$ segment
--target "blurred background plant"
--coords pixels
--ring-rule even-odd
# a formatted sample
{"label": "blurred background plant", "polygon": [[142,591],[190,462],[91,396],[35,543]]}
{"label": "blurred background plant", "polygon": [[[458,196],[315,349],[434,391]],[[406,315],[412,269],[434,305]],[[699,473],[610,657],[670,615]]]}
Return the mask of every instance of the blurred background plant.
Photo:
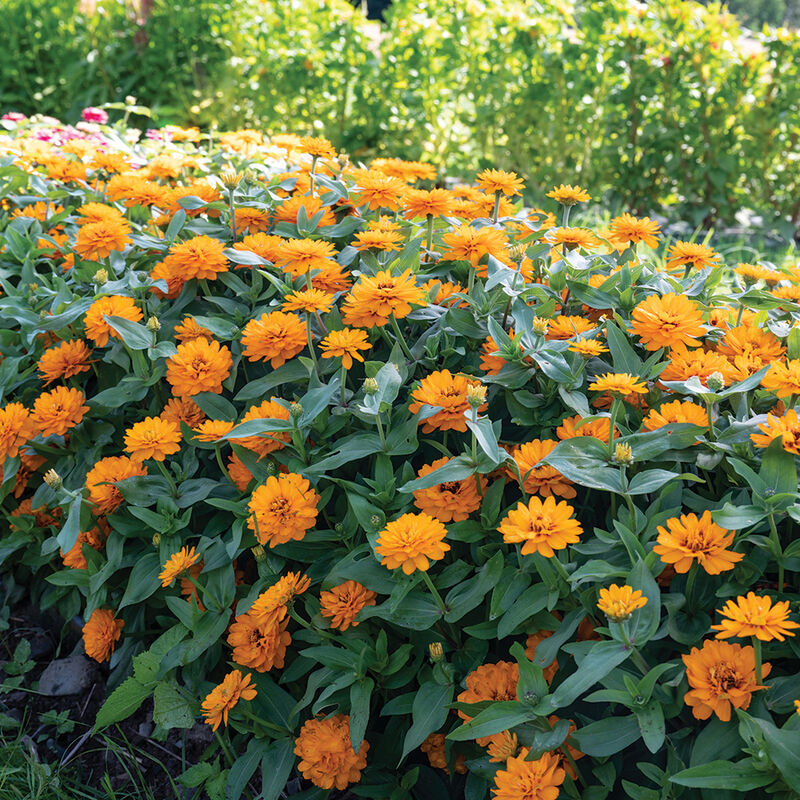
{"label": "blurred background plant", "polygon": [[761,27],[763,23],[792,23],[793,6],[782,0],[732,3],[741,20],[719,3],[657,0],[647,4],[618,0],[407,0],[367,5],[339,0],[33,0],[0,0],[6,52],[0,68],[0,89],[4,110],[49,114],[74,122],[84,106],[118,102],[130,94],[153,110],[155,124],[197,125],[225,129],[247,126],[273,133],[287,130],[324,136],[359,160],[382,155],[429,160],[458,177],[489,165],[522,173],[530,190],[537,193],[565,176],[604,191],[606,204],[621,204],[641,214],[671,205],[695,225],[734,220],[743,207],[785,223],[785,232],[800,219],[797,142],[800,135],[800,35],[791,28]]}

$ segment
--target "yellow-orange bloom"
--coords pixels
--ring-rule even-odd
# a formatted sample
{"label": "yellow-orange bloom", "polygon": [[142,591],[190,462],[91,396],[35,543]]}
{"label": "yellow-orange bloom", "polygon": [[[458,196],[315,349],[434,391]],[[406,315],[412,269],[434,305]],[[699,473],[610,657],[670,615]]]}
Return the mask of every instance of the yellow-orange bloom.
{"label": "yellow-orange bloom", "polygon": [[349,580],[320,593],[320,612],[323,617],[329,618],[331,628],[345,631],[349,627],[356,627],[359,623],[355,618],[364,607],[376,605],[377,594],[355,581]]}
{"label": "yellow-orange bloom", "polygon": [[232,358],[230,350],[216,341],[199,338],[179,344],[176,353],[167,360],[166,380],[171,384],[174,395],[178,397],[190,397],[205,391],[220,395],[222,389],[222,382],[229,376],[232,365]]}
{"label": "yellow-orange bloom", "polygon": [[104,316],[113,316],[120,317],[136,323],[144,316],[131,297],[117,295],[101,296],[91,304],[84,317],[85,335],[98,346],[103,348],[108,342],[110,337],[121,339],[121,335],[104,320]]}
{"label": "yellow-orange bloom", "polygon": [[677,241],[669,250],[666,268],[669,271],[683,267],[692,267],[699,269],[718,266],[720,257],[713,249],[706,245],[699,243]]}
{"label": "yellow-orange bloom", "polygon": [[366,204],[369,210],[375,210],[381,208],[388,209],[393,211],[398,210],[401,198],[406,190],[406,185],[401,179],[381,174],[372,173],[365,171],[359,171],[356,180],[358,188],[352,196],[353,203],[358,206]]}
{"label": "yellow-orange bloom", "polygon": [[525,555],[537,552],[546,557],[553,557],[556,551],[578,542],[583,532],[580,522],[573,518],[574,508],[564,501],[556,502],[553,496],[547,496],[544,501],[537,497],[531,497],[527,503],[519,502],[515,509],[511,510],[502,521],[498,529],[503,535],[504,542],[512,544],[522,543],[521,553]]}
{"label": "yellow-orange bloom", "polygon": [[761,266],[747,263],[738,263],[734,270],[734,272],[744,278],[746,282],[754,282],[758,280],[762,280],[771,285],[775,284],[788,277],[784,273]]}
{"label": "yellow-orange bloom", "polygon": [[468,261],[473,267],[477,267],[480,260],[488,254],[505,263],[508,259],[508,239],[504,231],[488,226],[477,228],[464,224],[443,236],[443,243],[446,248],[442,254],[443,259],[455,261]]}
{"label": "yellow-orange bloom", "polygon": [[524,185],[521,179],[513,172],[506,172],[501,170],[487,169],[477,175],[477,185],[486,192],[492,193],[499,192],[508,196],[520,195]]}
{"label": "yellow-orange bloom", "polygon": [[152,458],[158,461],[163,461],[167,455],[174,454],[180,450],[180,443],[182,436],[179,425],[164,420],[160,417],[148,417],[135,424],[126,431],[124,439],[126,452],[130,453],[132,458],[139,461]]}
{"label": "yellow-orange bloom", "polygon": [[0,409],[0,466],[7,457],[15,457],[18,453],[20,448],[30,439],[36,435],[37,429],[30,417],[30,412],[21,403],[12,402]]}
{"label": "yellow-orange bloom", "polygon": [[707,412],[704,408],[692,402],[676,400],[661,405],[657,410],[652,409],[643,420],[643,427],[650,432],[671,424],[685,423],[704,427],[708,426]]}
{"label": "yellow-orange bloom", "polygon": [[597,357],[609,351],[603,344],[596,339],[588,339],[580,338],[575,341],[570,343],[567,349],[572,352],[576,352],[584,358],[588,358]]}
{"label": "yellow-orange bloom", "polygon": [[[412,414],[416,414],[422,410],[424,406],[439,407],[440,410],[420,421],[423,432],[430,433],[436,430],[455,430],[463,432],[467,430],[465,413],[470,407],[467,397],[468,389],[483,385],[477,380],[471,380],[460,374],[452,375],[449,370],[440,370],[432,373],[421,380],[419,387],[411,393],[413,402],[408,406]],[[487,405],[483,404],[479,410],[485,409]]]}
{"label": "yellow-orange bloom", "polygon": [[644,242],[647,247],[654,248],[658,246],[658,237],[660,233],[660,224],[648,217],[637,218],[626,212],[619,216],[612,219],[610,225],[610,238],[617,246]]}
{"label": "yellow-orange bloom", "polygon": [[761,385],[767,390],[775,393],[781,399],[790,397],[794,394],[800,394],[800,359],[788,360],[784,363],[773,363],[761,381]]}
{"label": "yellow-orange bloom", "polygon": [[751,591],[745,596],[740,596],[733,600],[728,600],[722,609],[717,611],[724,617],[720,624],[711,626],[711,630],[717,630],[716,639],[723,639],[735,636],[743,638],[754,637],[762,641],[776,640],[783,642],[787,636],[794,636],[792,629],[800,628],[800,624],[789,620],[789,601],[781,601],[774,604],[769,596],[759,596]]}
{"label": "yellow-orange bloom", "polygon": [[221,420],[205,420],[192,429],[196,435],[194,438],[202,442],[212,443],[216,442],[231,431],[234,426],[233,422]]}
{"label": "yellow-orange bloom", "polygon": [[495,777],[494,800],[556,800],[560,794],[560,788],[566,776],[565,770],[560,767],[561,759],[557,753],[546,752],[537,760],[526,760],[531,749],[523,747],[518,756],[509,758],[506,762],[504,768],[497,771]]}
{"label": "yellow-orange bloom", "polygon": [[756,447],[767,448],[775,438],[781,438],[783,449],[796,455],[800,455],[800,419],[795,409],[790,409],[781,417],[777,417],[772,414],[768,415],[766,423],[758,425],[761,434],[751,434],[750,438]]}
{"label": "yellow-orange bloom", "polygon": [[490,763],[503,763],[516,756],[519,750],[518,735],[505,731],[498,734],[493,735],[487,749]]}
{"label": "yellow-orange bloom", "polygon": [[638,336],[647,350],[654,351],[662,347],[673,347],[680,343],[689,346],[695,346],[699,344],[696,337],[702,337],[705,333],[702,323],[702,313],[697,304],[685,296],[672,293],[661,295],[651,295],[637,305],[632,311],[632,333]]}
{"label": "yellow-orange bloom", "polygon": [[320,240],[300,239],[289,239],[278,247],[275,264],[294,278],[306,275],[309,271],[317,271],[330,266],[339,266],[332,259],[337,252],[331,243]]}
{"label": "yellow-orange bloom", "polygon": [[243,676],[239,670],[234,670],[225,676],[222,683],[216,686],[206,697],[202,703],[202,712],[206,723],[212,726],[212,730],[216,731],[221,723],[227,725],[229,711],[236,706],[240,699],[247,701],[254,699],[257,694],[256,688],[250,684],[250,674]]}
{"label": "yellow-orange bloom", "polygon": [[[556,434],[559,440],[564,440],[584,436],[589,436],[598,439],[603,442],[608,443],[610,430],[610,419],[606,417],[593,420],[585,421],[578,414],[574,416],[563,419],[561,424],[556,430]],[[615,428],[614,435],[615,438],[619,436],[619,432]]]}
{"label": "yellow-orange bloom", "polygon": [[658,526],[658,542],[653,548],[664,563],[671,564],[677,573],[686,573],[695,561],[709,574],[716,575],[733,568],[745,555],[727,549],[733,544],[734,534],[714,523],[709,511],[705,510],[699,519],[693,512],[666,520],[666,528]]}
{"label": "yellow-orange bloom", "polygon": [[286,311],[302,311],[306,313],[313,313],[317,312],[324,313],[330,311],[334,301],[334,296],[319,289],[312,288],[303,290],[296,291],[285,296],[282,308]]}
{"label": "yellow-orange bloom", "polygon": [[[482,497],[488,483],[484,475],[472,476],[461,480],[447,481],[430,487],[413,491],[414,503],[420,510],[444,523],[466,520],[472,512],[480,508]],[[444,457],[421,467],[417,473],[417,478],[422,478],[449,462],[450,458]],[[478,487],[478,480],[480,485],[480,495]]]}
{"label": "yellow-orange bloom", "polygon": [[297,474],[290,473],[267,477],[266,483],[255,490],[249,503],[248,527],[255,532],[256,537],[261,544],[272,547],[294,540],[301,540],[316,521],[319,496],[310,486],[309,481]]}
{"label": "yellow-orange bloom", "polygon": [[[501,661],[494,664],[485,664],[478,667],[465,677],[465,689],[457,697],[458,703],[473,704],[488,700],[495,701],[508,701],[517,699],[517,686],[519,679],[519,668],[517,663]],[[488,745],[492,736],[476,738],[477,745],[484,747]],[[473,718],[465,712],[459,709],[457,713],[462,720],[468,721]]]}
{"label": "yellow-orange bloom", "polygon": [[83,340],[68,340],[60,343],[44,351],[38,362],[38,369],[45,381],[45,385],[57,379],[62,378],[66,379],[91,369],[90,362],[91,351]]}
{"label": "yellow-orange bloom", "polygon": [[96,526],[86,531],[80,531],[75,543],[71,549],[65,553],[60,549],[60,553],[65,567],[77,569],[87,569],[87,562],[83,552],[83,543],[87,544],[97,551],[101,550],[106,540],[110,529],[107,523],[100,517]]}
{"label": "yellow-orange bloom", "polygon": [[619,586],[613,583],[609,588],[602,588],[599,592],[599,600],[597,604],[598,609],[607,615],[612,622],[622,622],[630,618],[634,611],[645,606],[648,601],[642,594],[641,590],[635,590],[628,585]]}
{"label": "yellow-orange bloom", "polygon": [[174,338],[179,342],[184,342],[199,338],[213,339],[213,332],[202,326],[191,316],[186,316],[174,329]]}
{"label": "yellow-orange bloom", "polygon": [[247,613],[260,625],[280,623],[286,618],[288,604],[298,595],[306,591],[310,584],[308,577],[299,573],[289,572],[258,596]]}
{"label": "yellow-orange bloom", "polygon": [[545,195],[562,205],[567,206],[571,206],[583,202],[589,201],[591,197],[585,190],[578,186],[560,184]]}
{"label": "yellow-orange bloom", "polygon": [[580,248],[588,250],[601,246],[601,242],[593,232],[587,228],[577,227],[559,227],[548,231],[545,235],[545,240],[557,249],[557,253],[561,251],[559,246],[564,246],[568,250],[574,250]]}
{"label": "yellow-orange bloom", "polygon": [[627,373],[606,373],[588,385],[590,390],[601,392],[608,392],[614,395],[624,397],[631,394],[643,394],[647,392],[647,388],[645,384],[632,375]]}
{"label": "yellow-orange bloom", "polygon": [[297,315],[279,311],[264,314],[257,320],[252,320],[244,327],[241,340],[244,347],[244,353],[249,361],[269,360],[273,369],[278,368],[303,350],[307,342],[305,325]]}
{"label": "yellow-orange bloom", "polygon": [[[426,754],[430,765],[435,768],[444,770],[449,773],[445,743],[445,734],[439,733],[431,733],[420,746],[420,751]],[[455,772],[459,774],[465,774],[467,770],[465,757],[463,753],[458,753],[455,762]]]}
{"label": "yellow-orange bloom", "polygon": [[319,343],[323,358],[341,357],[344,369],[350,369],[353,365],[353,360],[361,362],[365,360],[358,350],[369,350],[372,346],[368,340],[367,332],[359,329],[346,328],[332,331]]}
{"label": "yellow-orange bloom", "polygon": [[164,565],[159,577],[162,587],[169,587],[175,579],[189,570],[192,565],[199,560],[200,556],[196,552],[194,547],[184,547],[179,551],[171,555]]}
{"label": "yellow-orange bloom", "polygon": [[426,305],[424,289],[417,284],[409,268],[399,275],[393,275],[387,270],[381,270],[373,277],[362,275],[343,302],[342,309],[344,322],[355,327],[385,326],[393,315],[395,319],[405,318],[412,310],[412,305]]}
{"label": "yellow-orange bloom", "polygon": [[[690,654],[682,656],[690,689],[684,696],[684,701],[691,709],[694,717],[701,720],[708,719],[713,713],[725,723],[731,720],[731,707],[745,709],[749,707],[753,692],[765,688],[756,684],[755,665],[755,655],[753,647],[706,639],[701,650],[693,647]],[[761,676],[766,677],[772,669],[770,663],[763,663]]]}
{"label": "yellow-orange bloom", "polygon": [[356,754],[352,749],[350,733],[350,717],[341,713],[326,719],[314,718],[305,722],[295,742],[294,752],[300,759],[298,770],[304,777],[319,788],[344,790],[349,784],[358,782],[361,776],[361,772],[366,766],[366,756],[370,744],[363,739]]}
{"label": "yellow-orange bloom", "polygon": [[81,422],[89,407],[84,405],[85,395],[79,390],[61,386],[40,395],[34,402],[30,420],[44,438],[54,434],[63,436],[66,432]]}
{"label": "yellow-orange bloom", "polygon": [[[539,463],[558,445],[555,440],[535,440],[518,446],[513,449],[511,454],[519,470],[525,491],[530,494],[538,494],[545,498],[554,495],[570,499],[576,497],[576,491],[572,483],[553,467]],[[506,472],[511,479],[519,481],[516,471],[507,468]]]}
{"label": "yellow-orange bloom", "polygon": [[727,330],[722,340],[716,347],[716,351],[732,359],[738,356],[748,356],[764,363],[777,361],[785,354],[786,348],[781,345],[779,340],[770,331],[759,328],[751,324],[744,324]]}
{"label": "yellow-orange bloom", "polygon": [[113,484],[130,477],[147,475],[147,471],[141,462],[137,462],[126,456],[102,458],[86,475],[86,486],[89,492],[89,501],[95,505],[94,513],[106,515],[112,513],[123,501],[123,497],[119,489]]}
{"label": "yellow-orange bloom", "polygon": [[408,220],[429,216],[433,217],[446,216],[450,215],[454,208],[453,197],[448,190],[435,188],[429,191],[417,189],[408,189],[403,198],[404,218]]}
{"label": "yellow-orange bloom", "polygon": [[162,419],[177,424],[179,428],[182,421],[189,427],[193,429],[197,427],[206,418],[204,413],[195,402],[188,398],[176,398],[172,397],[165,405],[160,415]]}
{"label": "yellow-orange bloom", "polygon": [[127,222],[123,219],[108,219],[88,224],[82,226],[79,231],[73,249],[84,258],[96,260],[109,256],[111,252],[123,250],[132,241],[130,237],[131,230]]}
{"label": "yellow-orange bloom", "polygon": [[222,241],[205,235],[198,235],[189,240],[172,245],[162,263],[170,275],[184,282],[193,279],[203,280],[214,279],[221,273],[227,272],[229,268],[229,263],[223,252],[225,245]]}
{"label": "yellow-orange bloom", "polygon": [[567,340],[595,329],[597,325],[583,317],[575,315],[559,315],[553,319],[548,321],[546,339],[551,340]]}
{"label": "yellow-orange bloom", "polygon": [[382,557],[381,563],[389,569],[401,568],[407,576],[417,570],[427,571],[431,561],[441,560],[450,547],[444,540],[447,533],[445,526],[438,520],[425,513],[406,513],[398,519],[388,523],[377,539],[375,552]]}
{"label": "yellow-orange bloom", "polygon": [[115,619],[113,613],[110,609],[96,608],[84,625],[82,631],[85,652],[87,656],[101,663],[109,659],[114,650],[124,625],[124,621]]}
{"label": "yellow-orange bloom", "polygon": [[689,350],[682,344],[678,344],[670,350],[666,368],[662,371],[659,377],[659,381],[685,381],[694,375],[705,382],[712,373],[720,372],[728,383],[734,376],[734,369],[729,360],[720,354],[713,351],[701,349]]}
{"label": "yellow-orange bloom", "polygon": [[274,667],[281,669],[284,665],[286,648],[291,642],[291,636],[287,630],[288,618],[281,623],[268,622],[260,625],[250,614],[237,615],[235,622],[231,624],[227,640],[233,651],[232,658],[236,663],[259,672],[267,672]]}

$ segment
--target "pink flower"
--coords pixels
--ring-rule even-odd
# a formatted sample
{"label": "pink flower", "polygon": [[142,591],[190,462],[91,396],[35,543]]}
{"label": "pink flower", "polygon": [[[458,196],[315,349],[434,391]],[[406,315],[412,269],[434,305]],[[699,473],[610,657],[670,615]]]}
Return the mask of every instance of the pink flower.
{"label": "pink flower", "polygon": [[19,122],[23,121],[27,119],[26,115],[25,115],[20,112],[15,112],[14,111],[3,114],[1,119],[6,121]]}
{"label": "pink flower", "polygon": [[82,119],[87,122],[91,122],[95,123],[104,124],[108,122],[108,113],[102,109],[95,107],[88,107],[83,109],[82,114]]}

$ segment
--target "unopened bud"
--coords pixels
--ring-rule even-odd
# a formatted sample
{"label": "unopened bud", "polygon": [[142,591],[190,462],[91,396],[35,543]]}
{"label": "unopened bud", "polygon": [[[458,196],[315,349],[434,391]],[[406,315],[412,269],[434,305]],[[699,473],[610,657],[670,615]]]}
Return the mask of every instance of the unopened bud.
{"label": "unopened bud", "polygon": [[383,521],[381,517],[377,514],[373,514],[370,518],[370,523],[373,528],[377,528],[381,525]]}
{"label": "unopened bud", "polygon": [[237,172],[233,170],[225,170],[220,175],[220,179],[225,187],[231,190],[235,189],[240,183],[243,177],[242,173]]}
{"label": "unopened bud", "polygon": [[59,489],[62,485],[62,480],[60,476],[54,469],[49,469],[45,474],[43,479],[46,484],[55,490]]}
{"label": "unopened bud", "polygon": [[342,522],[336,522],[334,526],[334,528],[335,532],[340,534],[344,532],[345,528]]}
{"label": "unopened bud", "polygon": [[125,98],[125,103],[129,106],[133,106],[137,104],[137,99],[135,96],[131,95],[127,95]]}
{"label": "unopened bud", "polygon": [[631,446],[626,443],[618,443],[615,448],[613,457],[613,461],[618,464],[625,466],[629,465],[633,463],[633,456]]}
{"label": "unopened bud", "polygon": [[270,461],[265,464],[265,469],[268,476],[273,476],[278,473],[277,467],[274,462]]}
{"label": "unopened bud", "polygon": [[543,318],[539,317],[534,317],[532,324],[532,328],[534,333],[544,336],[547,333],[549,325],[549,321]]}
{"label": "unopened bud", "polygon": [[442,642],[434,642],[430,643],[428,647],[431,660],[435,663],[441,662],[444,656],[443,647]]}
{"label": "unopened bud", "polygon": [[266,560],[267,555],[264,547],[260,544],[251,548],[251,552],[257,562],[262,562]]}
{"label": "unopened bud", "polygon": [[108,280],[108,273],[106,269],[102,268],[97,270],[92,279],[94,283],[100,286],[104,285]]}
{"label": "unopened bud", "polygon": [[38,289],[39,287],[38,283],[34,282],[33,282],[29,284],[29,289],[31,293],[35,293]]}
{"label": "unopened bud", "polygon": [[301,404],[295,401],[290,404],[289,409],[290,417],[295,420],[299,419],[303,413],[303,408]]}
{"label": "unopened bud", "polygon": [[157,532],[153,535],[152,539],[152,543],[155,548],[159,548],[161,541],[161,534]]}
{"label": "unopened bud", "polygon": [[373,395],[377,393],[379,389],[379,384],[375,378],[366,378],[363,385],[364,390],[365,394],[369,395]]}
{"label": "unopened bud", "polygon": [[509,248],[509,252],[510,258],[514,261],[520,261],[525,255],[527,248],[528,244],[515,244]]}
{"label": "unopened bud", "polygon": [[153,333],[157,332],[161,329],[161,325],[157,317],[153,316],[150,316],[147,321],[146,326],[149,331]]}
{"label": "unopened bud", "polygon": [[713,392],[718,392],[725,388],[726,383],[724,377],[720,372],[716,371],[709,375],[706,381],[708,389]]}
{"label": "unopened bud", "polygon": [[472,408],[478,408],[485,402],[487,391],[486,387],[480,384],[472,384],[468,386],[466,394],[467,401]]}

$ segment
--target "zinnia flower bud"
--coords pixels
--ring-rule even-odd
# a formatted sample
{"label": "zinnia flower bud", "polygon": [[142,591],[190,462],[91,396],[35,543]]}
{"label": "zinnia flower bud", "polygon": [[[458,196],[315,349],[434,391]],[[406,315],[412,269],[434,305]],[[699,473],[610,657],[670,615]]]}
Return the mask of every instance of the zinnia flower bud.
{"label": "zinnia flower bud", "polygon": [[289,411],[291,418],[296,420],[301,417],[303,413],[303,409],[302,405],[298,402],[292,402],[289,407]]}
{"label": "zinnia flower bud", "polygon": [[49,469],[45,474],[43,479],[46,484],[55,490],[59,489],[62,485],[62,480],[60,476],[54,469]]}
{"label": "zinnia flower bud", "polygon": [[476,384],[470,384],[467,389],[466,393],[467,401],[472,408],[478,408],[485,402],[487,390],[485,386]]}
{"label": "zinnia flower bud", "polygon": [[367,395],[373,395],[378,392],[379,388],[379,384],[375,378],[366,378],[363,385],[364,390]]}
{"label": "zinnia flower bud", "polygon": [[512,261],[518,261],[524,257],[528,244],[517,244],[510,247],[508,252],[510,257]]}
{"label": "zinnia flower bud", "polygon": [[264,547],[260,544],[251,548],[251,552],[257,562],[263,562],[266,558],[266,552]]}
{"label": "zinnia flower bud", "polygon": [[157,317],[153,316],[150,316],[147,321],[146,326],[149,331],[155,333],[161,329],[161,325]]}
{"label": "zinnia flower bud", "polygon": [[546,335],[549,325],[549,321],[543,318],[539,317],[534,317],[532,325],[533,332],[540,335]]}
{"label": "zinnia flower bud", "polygon": [[220,178],[225,187],[232,191],[234,189],[239,185],[242,180],[243,176],[242,174],[233,170],[225,170],[220,174]]}
{"label": "zinnia flower bud", "polygon": [[370,518],[370,524],[375,528],[381,526],[382,520],[380,516],[373,514]]}
{"label": "zinnia flower bud", "polygon": [[629,444],[625,443],[617,443],[615,449],[613,459],[614,462],[618,464],[627,466],[633,463],[633,459],[632,450]]}
{"label": "zinnia flower bud", "polygon": [[29,284],[29,289],[31,293],[35,293],[38,289],[39,287],[38,283],[34,282],[33,282]]}
{"label": "zinnia flower bud", "polygon": [[108,282],[108,273],[106,269],[102,268],[97,270],[92,279],[96,285],[101,286]]}
{"label": "zinnia flower bud", "polygon": [[718,392],[725,388],[725,378],[720,372],[716,371],[709,375],[706,382],[709,390],[713,392]]}
{"label": "zinnia flower bud", "polygon": [[434,642],[430,643],[428,647],[431,660],[435,663],[442,661],[444,656],[443,650],[443,646],[441,642]]}
{"label": "zinnia flower bud", "polygon": [[161,541],[161,534],[157,532],[153,535],[152,539],[152,543],[155,548],[159,548]]}

